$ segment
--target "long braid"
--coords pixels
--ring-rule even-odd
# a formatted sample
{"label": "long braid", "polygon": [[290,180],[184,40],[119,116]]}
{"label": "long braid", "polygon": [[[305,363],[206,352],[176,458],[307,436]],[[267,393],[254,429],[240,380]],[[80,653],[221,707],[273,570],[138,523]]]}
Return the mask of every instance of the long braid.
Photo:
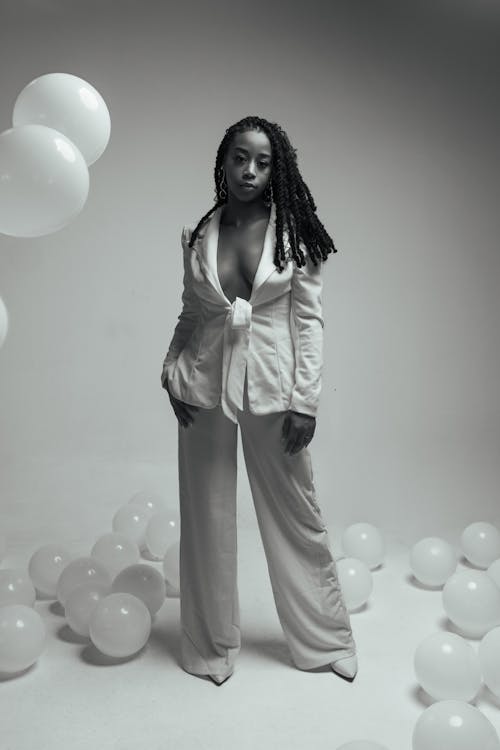
{"label": "long braid", "polygon": [[193,231],[189,245],[192,246],[198,235],[201,227],[217,208],[227,203],[227,196],[222,196],[222,182],[221,169],[233,137],[236,133],[252,130],[263,131],[268,136],[272,149],[271,185],[276,209],[276,242],[274,262],[279,271],[283,270],[287,255],[284,245],[283,234],[287,230],[291,254],[299,267],[306,265],[306,257],[300,246],[301,242],[307,250],[311,260],[316,266],[319,260],[326,261],[329,253],[338,251],[333,241],[316,214],[316,204],[308,187],[302,178],[297,163],[297,151],[292,145],[285,131],[277,124],[256,116],[248,116],[237,122],[227,129],[217,151],[214,175],[216,197],[214,206],[201,218]]}

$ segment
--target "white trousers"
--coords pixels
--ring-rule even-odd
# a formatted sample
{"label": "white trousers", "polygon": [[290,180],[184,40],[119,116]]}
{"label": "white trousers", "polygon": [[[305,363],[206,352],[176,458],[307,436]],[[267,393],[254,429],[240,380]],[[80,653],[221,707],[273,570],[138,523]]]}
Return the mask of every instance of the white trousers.
{"label": "white trousers", "polygon": [[[244,408],[238,412],[244,458],[278,616],[295,665],[300,669],[311,669],[356,653],[356,647],[338,579],[327,530],[316,499],[310,453],[307,447],[292,455],[285,453],[280,440],[285,411],[264,415],[253,415],[248,408],[247,382],[245,377]],[[194,422],[185,428],[178,424],[178,454],[180,509],[180,597],[182,666],[188,672],[201,675],[227,673],[234,664],[241,645],[240,616],[237,580],[236,484],[237,480],[237,425],[225,416],[220,405],[194,412]]]}

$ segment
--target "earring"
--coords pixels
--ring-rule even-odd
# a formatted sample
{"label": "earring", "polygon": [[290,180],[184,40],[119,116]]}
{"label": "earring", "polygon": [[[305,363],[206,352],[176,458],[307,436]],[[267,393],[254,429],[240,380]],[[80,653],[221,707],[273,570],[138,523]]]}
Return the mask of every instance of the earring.
{"label": "earring", "polygon": [[[225,174],[221,166],[219,169],[220,181],[220,197],[222,200],[227,201],[227,183],[225,178]],[[217,194],[217,190],[215,189],[216,196],[215,198],[216,202],[218,198]]]}

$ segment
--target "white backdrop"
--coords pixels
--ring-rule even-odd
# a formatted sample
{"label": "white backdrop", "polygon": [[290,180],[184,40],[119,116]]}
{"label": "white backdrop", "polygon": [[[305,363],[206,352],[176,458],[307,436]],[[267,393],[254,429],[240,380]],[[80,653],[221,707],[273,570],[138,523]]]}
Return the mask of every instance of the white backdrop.
{"label": "white backdrop", "polygon": [[[216,149],[228,125],[250,113],[281,123],[298,151],[300,169],[339,252],[330,256],[324,270],[325,363],[317,432],[310,446],[319,501],[334,531],[346,524],[365,519],[409,542],[481,519],[499,523],[500,400],[498,146],[499,9],[489,2],[338,2],[277,5],[186,1],[174,8],[165,2],[55,2],[45,3],[3,3],[0,36],[1,131],[8,128],[16,95],[31,79],[48,72],[68,72],[86,79],[101,92],[111,112],[112,132],[108,149],[90,169],[90,196],[82,213],[62,231],[41,238],[21,239],[0,235],[0,292],[10,315],[10,331],[0,354],[0,504],[11,550],[21,548],[27,537],[76,539],[103,529],[115,508],[139,489],[150,488],[177,502],[177,423],[160,381],[161,365],[179,313],[182,278],[181,228],[207,212],[214,200],[213,171]],[[240,449],[241,522],[255,523]]]}

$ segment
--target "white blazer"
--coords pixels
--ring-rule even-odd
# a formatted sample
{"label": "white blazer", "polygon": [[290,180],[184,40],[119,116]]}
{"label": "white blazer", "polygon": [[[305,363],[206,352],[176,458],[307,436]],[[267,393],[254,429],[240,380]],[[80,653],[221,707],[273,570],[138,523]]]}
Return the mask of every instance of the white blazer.
{"label": "white blazer", "polygon": [[[255,276],[249,301],[237,296],[232,304],[222,290],[217,270],[217,253],[221,205],[200,229],[192,248],[188,245],[193,229],[184,225],[181,239],[184,255],[182,310],[164,361],[161,381],[163,386],[166,378],[171,395],[186,403],[212,409],[220,403],[224,412],[233,422],[237,422],[237,409],[243,409],[243,385],[247,371],[249,408],[254,415],[290,410],[316,416],[321,389],[323,342],[322,291],[321,260],[315,267],[302,243],[301,247],[307,258],[307,264],[299,269],[291,257],[281,274],[274,264],[276,210],[273,202],[262,254]],[[287,232],[284,232],[284,246],[289,249]]]}

